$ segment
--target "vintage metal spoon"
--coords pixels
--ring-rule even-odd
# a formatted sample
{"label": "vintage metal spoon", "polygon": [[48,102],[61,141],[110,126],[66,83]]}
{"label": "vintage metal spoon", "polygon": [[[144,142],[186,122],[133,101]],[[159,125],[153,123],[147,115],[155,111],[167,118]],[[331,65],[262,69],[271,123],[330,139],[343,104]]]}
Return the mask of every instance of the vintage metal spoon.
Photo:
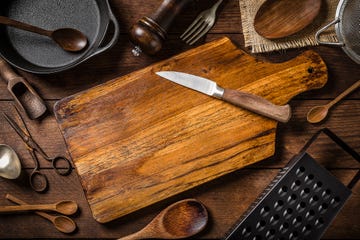
{"label": "vintage metal spoon", "polygon": [[[64,233],[71,233],[75,231],[76,229],[76,225],[74,221],[70,218],[66,216],[60,215],[55,216],[45,213],[46,212],[35,211],[36,214],[48,220],[53,223],[57,230]],[[6,194],[6,198],[11,201],[20,205],[27,205],[27,203],[21,200],[10,194]]]}
{"label": "vintage metal spoon", "polygon": [[88,41],[86,36],[81,32],[75,29],[69,28],[63,28],[57,29],[53,31],[47,30],[25,23],[21,22],[2,16],[0,16],[0,23],[5,25],[10,26],[42,35],[46,36],[50,38],[56,42],[60,47],[67,51],[74,52],[80,51],[86,47]]}
{"label": "vintage metal spoon", "polygon": [[61,214],[67,215],[71,215],[75,213],[78,209],[78,205],[73,201],[60,201],[60,202],[53,204],[44,204],[28,205],[8,206],[0,206],[0,213],[11,213],[15,212],[34,211],[52,211],[57,212]]}
{"label": "vintage metal spoon", "polygon": [[194,235],[198,233],[204,229],[207,223],[208,219],[208,214],[206,209],[203,204],[198,201],[194,199],[186,199],[175,203],[171,205],[165,209],[151,221],[148,225],[138,232],[119,239],[124,240],[145,239],[149,238],[174,239],[186,238]]}
{"label": "vintage metal spoon", "polygon": [[311,123],[317,123],[321,121],[326,118],[329,109],[338,102],[342,99],[360,86],[360,80],[358,80],[358,81],[346,90],[333,100],[327,104],[313,107],[308,113],[307,116],[307,121]]}
{"label": "vintage metal spoon", "polygon": [[14,179],[18,178],[21,172],[21,164],[19,159],[15,151],[9,146],[4,144],[0,144],[0,176],[9,179]]}
{"label": "vintage metal spoon", "polygon": [[254,21],[254,27],[257,33],[262,36],[269,39],[275,39],[285,37],[293,34],[301,30],[311,23],[318,14],[320,10],[321,6],[321,0],[305,0],[301,1],[287,0],[266,0],[261,6],[256,14]]}

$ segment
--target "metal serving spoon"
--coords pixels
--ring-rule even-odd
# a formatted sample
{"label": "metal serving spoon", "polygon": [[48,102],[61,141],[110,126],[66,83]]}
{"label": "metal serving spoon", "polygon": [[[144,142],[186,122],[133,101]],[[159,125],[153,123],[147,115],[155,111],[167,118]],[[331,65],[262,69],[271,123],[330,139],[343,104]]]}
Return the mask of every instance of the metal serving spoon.
{"label": "metal serving spoon", "polygon": [[28,205],[8,206],[0,206],[0,213],[11,213],[15,212],[34,211],[52,211],[60,213],[66,215],[71,215],[75,213],[78,209],[78,205],[73,201],[60,201],[60,202],[53,204],[44,204]]}
{"label": "metal serving spoon", "polygon": [[326,118],[329,109],[339,101],[356,89],[360,86],[360,80],[358,80],[358,81],[346,90],[333,100],[327,104],[313,107],[308,113],[307,116],[307,121],[311,123],[317,123],[321,121]]}
{"label": "metal serving spoon", "polygon": [[171,239],[175,239],[186,238],[194,235],[198,233],[204,229],[207,223],[208,219],[208,214],[206,208],[198,201],[194,199],[186,199],[172,204],[161,212],[146,226],[141,230],[135,233],[125,237],[119,239],[122,240],[126,240],[145,239],[152,238]]}
{"label": "metal serving spoon", "polygon": [[[44,212],[36,211],[35,213],[40,216],[48,220],[53,223],[57,230],[64,233],[71,233],[75,231],[76,229],[76,225],[74,221],[70,218],[66,216],[60,215],[55,216],[48,214]],[[27,205],[27,203],[21,200],[10,194],[6,194],[6,198],[11,201],[20,205]]]}
{"label": "metal serving spoon", "polygon": [[301,30],[311,23],[318,14],[320,10],[322,0],[304,0],[300,1],[288,0],[266,0],[261,6],[256,14],[254,22],[254,26],[257,33],[262,36],[269,39],[275,39],[285,37],[293,34]]}
{"label": "metal serving spoon", "polygon": [[63,28],[57,29],[53,31],[46,30],[29,24],[21,22],[2,16],[0,16],[0,24],[10,26],[42,35],[46,36],[50,38],[56,42],[60,47],[67,51],[74,52],[80,51],[86,47],[88,41],[86,36],[81,32],[75,29],[69,28]]}
{"label": "metal serving spoon", "polygon": [[9,146],[4,144],[0,144],[0,176],[9,179],[14,179],[18,178],[21,172],[21,164],[19,159],[15,151]]}

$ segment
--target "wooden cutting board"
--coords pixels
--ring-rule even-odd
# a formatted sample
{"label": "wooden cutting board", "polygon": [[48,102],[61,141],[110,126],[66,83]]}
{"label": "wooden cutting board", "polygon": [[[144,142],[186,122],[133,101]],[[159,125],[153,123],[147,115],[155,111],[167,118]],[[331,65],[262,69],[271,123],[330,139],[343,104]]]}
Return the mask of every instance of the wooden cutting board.
{"label": "wooden cutting board", "polygon": [[196,48],[132,73],[59,101],[55,106],[55,113],[83,187],[94,217],[99,222],[104,223],[142,208],[255,162],[265,159],[273,155],[275,150],[275,142],[276,122],[221,101],[172,83],[156,75],[157,71],[172,70],[190,73],[214,80],[222,87],[237,89],[259,95],[277,104],[283,105],[296,95],[307,90],[320,88],[327,82],[327,67],[317,53],[309,51],[287,62],[275,64],[260,61],[240,50],[228,38],[224,38]]}

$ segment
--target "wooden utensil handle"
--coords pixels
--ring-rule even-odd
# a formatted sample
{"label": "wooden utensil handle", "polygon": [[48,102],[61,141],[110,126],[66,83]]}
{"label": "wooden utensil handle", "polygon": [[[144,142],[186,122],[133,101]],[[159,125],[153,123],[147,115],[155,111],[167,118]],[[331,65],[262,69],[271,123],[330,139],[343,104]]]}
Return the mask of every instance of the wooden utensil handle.
{"label": "wooden utensil handle", "polygon": [[5,25],[10,26],[27,31],[28,31],[43,35],[50,37],[51,37],[52,32],[38,27],[14,20],[3,16],[0,16],[0,24],[4,24]]}
{"label": "wooden utensil handle", "polygon": [[[17,204],[22,205],[28,205],[28,203],[25,203],[27,202],[21,200],[10,194],[6,194],[5,198]],[[35,211],[36,214],[42,217],[51,221],[52,221],[56,218],[52,215],[50,215],[44,212],[39,211]]]}
{"label": "wooden utensil handle", "polygon": [[281,122],[288,122],[291,117],[291,109],[288,104],[282,106],[276,105],[261,97],[248,93],[230,89],[224,89],[223,100],[224,100],[235,105],[251,111],[261,115],[275,120]]}
{"label": "wooden utensil handle", "polygon": [[152,55],[157,53],[162,47],[162,44],[166,37],[169,28],[175,18],[181,11],[190,0],[164,0],[158,9],[149,17],[145,17],[141,18],[138,22],[131,27],[130,32],[130,39],[133,43],[135,45],[141,48],[141,50],[148,54]]}
{"label": "wooden utensil handle", "polygon": [[143,229],[139,231],[129,235],[122,237],[116,240],[129,240],[146,239],[152,237],[154,235],[155,235],[156,238],[156,234],[153,234],[152,235],[151,230],[149,234],[146,229]]}
{"label": "wooden utensil handle", "polygon": [[49,211],[54,210],[54,205],[18,205],[16,206],[0,206],[0,213],[11,213],[16,212],[33,211]]}
{"label": "wooden utensil handle", "polygon": [[343,92],[328,104],[329,108],[330,107],[334,105],[349,94],[355,90],[360,86],[360,80],[359,80],[356,82],[351,86]]}
{"label": "wooden utensil handle", "polygon": [[4,59],[0,58],[0,74],[1,78],[2,78],[7,82],[8,82],[12,79],[19,77],[20,77],[19,75],[14,72],[14,71]]}

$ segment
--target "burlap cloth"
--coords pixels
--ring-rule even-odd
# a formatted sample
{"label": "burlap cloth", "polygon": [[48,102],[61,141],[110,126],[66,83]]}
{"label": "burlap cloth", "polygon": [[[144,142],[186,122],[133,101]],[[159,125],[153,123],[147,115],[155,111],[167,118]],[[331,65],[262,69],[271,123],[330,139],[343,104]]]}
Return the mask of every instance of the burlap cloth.
{"label": "burlap cloth", "polygon": [[[251,49],[252,53],[271,52],[269,51],[282,50],[292,48],[297,48],[301,47],[318,45],[314,37],[316,32],[324,25],[334,20],[337,7],[339,0],[323,0],[321,9],[319,14],[312,23],[298,33],[285,38],[273,40],[269,40],[261,36],[255,31],[253,23],[257,11],[265,0],[239,0],[243,33],[245,41],[245,46]],[[337,40],[335,31],[333,27],[331,27],[321,35],[321,40],[333,42]],[[298,11],[295,8],[294,11]],[[300,0],[293,0],[298,1]]]}

